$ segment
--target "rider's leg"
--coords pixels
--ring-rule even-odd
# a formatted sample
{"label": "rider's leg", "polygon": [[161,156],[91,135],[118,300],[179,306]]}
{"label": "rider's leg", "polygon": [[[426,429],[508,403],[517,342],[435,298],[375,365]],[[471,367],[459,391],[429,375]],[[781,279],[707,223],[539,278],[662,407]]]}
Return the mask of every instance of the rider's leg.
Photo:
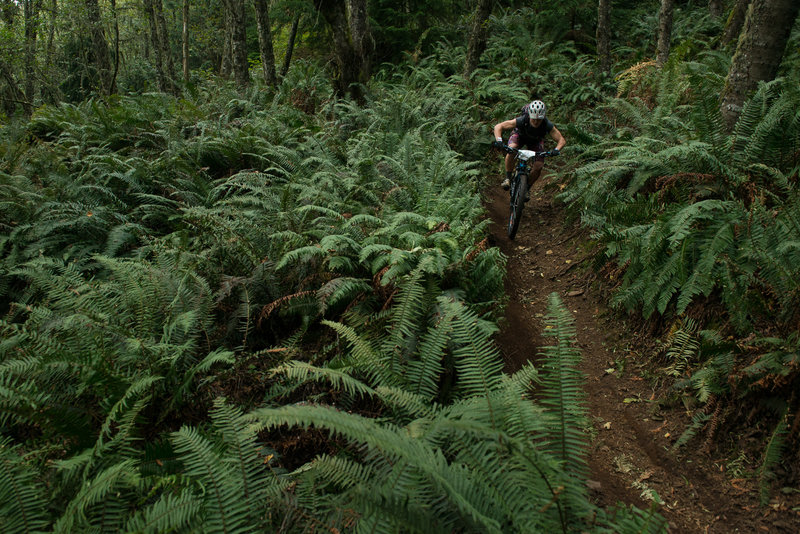
{"label": "rider's leg", "polygon": [[[508,190],[510,186],[510,182],[514,168],[514,157],[510,154],[506,154],[504,163],[505,171],[505,178],[501,183],[501,187],[506,190]],[[519,140],[518,142],[519,135],[515,130],[509,139],[508,146],[512,148],[519,148]]]}

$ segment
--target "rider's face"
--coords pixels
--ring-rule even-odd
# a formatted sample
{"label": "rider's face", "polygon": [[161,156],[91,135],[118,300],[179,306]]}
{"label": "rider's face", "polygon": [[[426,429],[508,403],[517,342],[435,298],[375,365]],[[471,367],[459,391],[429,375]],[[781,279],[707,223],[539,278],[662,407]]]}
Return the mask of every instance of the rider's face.
{"label": "rider's face", "polygon": [[530,123],[534,128],[539,126],[542,122],[542,119],[536,119],[530,118]]}

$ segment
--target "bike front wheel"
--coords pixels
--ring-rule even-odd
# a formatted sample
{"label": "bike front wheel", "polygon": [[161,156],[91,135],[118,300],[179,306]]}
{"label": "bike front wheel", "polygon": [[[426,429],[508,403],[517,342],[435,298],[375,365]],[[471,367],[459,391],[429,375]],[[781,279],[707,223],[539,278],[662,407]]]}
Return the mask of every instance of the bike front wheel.
{"label": "bike front wheel", "polygon": [[524,204],[524,198],[527,191],[528,183],[528,176],[524,174],[520,174],[515,187],[513,187],[511,193],[509,218],[507,231],[510,239],[514,239],[517,232],[522,215]]}

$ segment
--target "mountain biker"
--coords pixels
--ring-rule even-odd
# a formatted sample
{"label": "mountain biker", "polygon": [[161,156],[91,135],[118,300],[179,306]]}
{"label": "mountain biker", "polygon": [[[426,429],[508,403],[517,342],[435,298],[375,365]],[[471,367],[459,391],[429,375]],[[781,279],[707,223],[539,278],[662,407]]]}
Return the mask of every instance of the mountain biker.
{"label": "mountain biker", "polygon": [[[512,133],[508,141],[508,147],[517,148],[525,146],[529,149],[537,152],[544,151],[544,137],[548,133],[556,143],[556,147],[551,151],[554,155],[558,155],[566,143],[564,137],[551,121],[546,118],[546,106],[541,100],[537,99],[524,106],[522,116],[495,124],[493,131],[496,139],[495,146],[501,146],[503,142],[502,134],[504,130],[513,129]],[[505,161],[505,178],[500,184],[503,189],[508,190],[514,167],[514,158],[512,154],[506,154]],[[537,156],[532,166],[528,188],[539,178],[544,162],[544,157]],[[526,190],[525,201],[529,200],[531,194]]]}

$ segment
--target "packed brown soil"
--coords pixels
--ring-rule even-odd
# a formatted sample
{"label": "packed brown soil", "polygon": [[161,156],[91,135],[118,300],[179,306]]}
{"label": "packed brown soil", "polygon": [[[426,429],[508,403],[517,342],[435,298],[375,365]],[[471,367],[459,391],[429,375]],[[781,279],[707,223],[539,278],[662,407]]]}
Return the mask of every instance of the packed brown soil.
{"label": "packed brown soil", "polygon": [[497,186],[501,178],[493,178],[485,193],[486,207],[493,222],[492,241],[508,256],[506,291],[509,299],[501,332],[496,338],[510,373],[530,359],[534,359],[545,340],[540,336],[549,293],[557,292],[574,316],[580,350],[591,423],[589,461],[591,470],[590,491],[597,503],[605,507],[621,502],[647,509],[657,500],[657,510],[667,519],[671,533],[800,532],[800,494],[775,489],[769,505],[760,506],[757,480],[753,475],[736,478],[730,472],[730,460],[719,454],[715,457],[702,450],[702,442],[672,453],[672,446],[687,426],[690,414],[684,407],[661,403],[670,386],[663,370],[658,368],[658,344],[607,308],[608,284],[595,276],[589,264],[588,235],[575,224],[566,224],[564,209],[552,196],[561,188],[554,173],[539,180],[532,188],[532,200],[527,204],[516,239],[507,238],[508,193]]}

